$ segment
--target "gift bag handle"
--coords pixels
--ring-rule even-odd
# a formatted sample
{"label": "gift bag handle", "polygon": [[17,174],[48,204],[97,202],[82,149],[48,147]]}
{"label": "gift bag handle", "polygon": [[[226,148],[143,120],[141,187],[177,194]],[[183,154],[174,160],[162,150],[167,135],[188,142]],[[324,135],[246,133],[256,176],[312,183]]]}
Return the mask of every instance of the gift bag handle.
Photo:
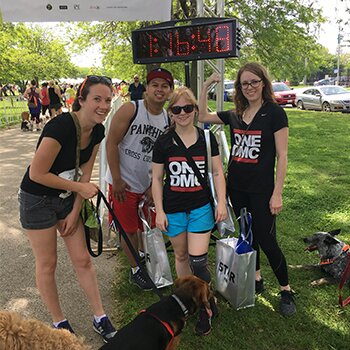
{"label": "gift bag handle", "polygon": [[239,219],[241,231],[240,229],[240,234],[243,240],[247,241],[251,246],[253,243],[252,224],[252,218],[251,213],[249,213],[245,207],[240,209],[240,215]]}
{"label": "gift bag handle", "polygon": [[146,220],[143,210],[143,208],[145,204],[145,200],[143,200],[139,203],[138,208],[138,213],[139,217],[143,224],[145,228],[149,231],[151,230],[151,224],[149,220],[150,220],[151,215],[150,211],[151,211],[150,207],[148,205],[148,220]]}
{"label": "gift bag handle", "polygon": [[138,254],[135,250],[127,234],[118,220],[110,204],[102,192],[99,189],[98,193],[100,197],[103,201],[112,217],[114,223],[119,232],[123,238],[128,247],[136,262],[138,266],[141,270],[143,273],[145,278],[151,283],[152,287],[152,289],[157,296],[161,299],[163,296],[162,292],[157,288],[153,281],[150,277],[145,267],[142,263],[140,258]]}

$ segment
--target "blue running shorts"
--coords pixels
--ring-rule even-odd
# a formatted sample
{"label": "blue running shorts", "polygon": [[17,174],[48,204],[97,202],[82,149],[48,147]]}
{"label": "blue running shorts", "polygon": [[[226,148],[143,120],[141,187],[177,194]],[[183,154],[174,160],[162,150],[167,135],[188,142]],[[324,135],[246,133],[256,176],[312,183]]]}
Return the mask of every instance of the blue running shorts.
{"label": "blue running shorts", "polygon": [[167,232],[162,232],[170,237],[174,237],[184,232],[201,233],[211,231],[214,226],[214,221],[213,210],[210,202],[202,207],[194,209],[189,212],[180,212],[167,214],[168,223]]}

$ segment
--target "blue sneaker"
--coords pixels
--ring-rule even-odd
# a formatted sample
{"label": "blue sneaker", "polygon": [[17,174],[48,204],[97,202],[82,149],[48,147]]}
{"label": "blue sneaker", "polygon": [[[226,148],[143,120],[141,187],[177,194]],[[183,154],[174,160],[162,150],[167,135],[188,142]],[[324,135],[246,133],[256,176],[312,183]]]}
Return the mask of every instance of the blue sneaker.
{"label": "blue sneaker", "polygon": [[57,326],[53,325],[53,328],[58,329],[65,329],[72,333],[72,334],[76,334],[75,333],[69,323],[68,320],[63,320],[65,321],[60,322]]}
{"label": "blue sneaker", "polygon": [[97,333],[101,335],[106,343],[111,339],[112,339],[117,332],[117,331],[112,324],[107,316],[102,318],[100,322],[96,322],[95,318],[93,321],[93,328]]}

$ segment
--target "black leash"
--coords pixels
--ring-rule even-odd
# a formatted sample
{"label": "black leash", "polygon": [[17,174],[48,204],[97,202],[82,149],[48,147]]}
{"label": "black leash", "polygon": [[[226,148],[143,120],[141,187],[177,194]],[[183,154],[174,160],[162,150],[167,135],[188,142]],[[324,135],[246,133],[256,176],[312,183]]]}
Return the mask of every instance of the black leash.
{"label": "black leash", "polygon": [[112,217],[115,226],[123,238],[127,245],[135,260],[137,264],[147,281],[151,283],[153,292],[161,299],[163,295],[159,289],[156,286],[153,281],[150,277],[145,266],[141,263],[141,261],[140,257],[137,252],[136,252],[125,231],[118,220],[115,214],[108,201],[102,192],[99,189],[98,194],[97,200],[98,204],[101,198],[104,202],[108,210]]}

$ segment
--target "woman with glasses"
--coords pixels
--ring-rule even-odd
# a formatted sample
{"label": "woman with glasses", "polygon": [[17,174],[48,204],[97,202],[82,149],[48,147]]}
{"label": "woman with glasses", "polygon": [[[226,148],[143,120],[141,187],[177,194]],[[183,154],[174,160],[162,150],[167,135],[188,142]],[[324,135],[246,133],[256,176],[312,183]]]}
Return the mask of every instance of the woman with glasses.
{"label": "woman with glasses", "polygon": [[246,207],[252,215],[253,246],[257,252],[256,275],[256,294],[263,293],[264,287],[260,269],[260,256],[259,252],[261,248],[267,257],[280,286],[280,311],[282,315],[289,316],[296,312],[294,294],[289,285],[287,265],[286,260],[278,244],[276,237],[276,216],[282,209],[282,193],[287,167],[288,137],[288,120],[285,112],[274,100],[271,83],[266,70],[262,65],[253,62],[245,64],[238,72],[235,82],[234,110],[208,113],[207,100],[208,88],[214,83],[220,81],[220,76],[215,73],[204,82],[199,103],[199,121],[201,122],[230,125],[231,143],[231,153],[228,168],[227,187],[237,218],[242,207]]}
{"label": "woman with glasses", "polygon": [[[218,198],[218,204],[214,215],[210,201],[209,188],[202,188],[201,182],[207,183],[207,152],[204,134],[203,130],[194,125],[198,110],[197,102],[191,90],[185,87],[180,87],[174,93],[168,105],[168,113],[172,121],[170,129],[158,138],[154,146],[152,162],[152,192],[156,210],[156,226],[168,236],[174,249],[177,276],[180,277],[193,274],[210,284],[211,278],[208,268],[208,248],[211,232],[215,223],[227,218],[225,181],[217,143],[214,135],[210,133],[212,155],[211,159],[213,170],[214,182]],[[209,334],[211,328],[211,318],[217,314],[217,310],[214,299],[211,299],[211,309],[201,309],[195,332],[199,335]],[[196,173],[192,166],[198,167],[198,174],[203,177],[202,181],[197,178]],[[187,160],[188,156],[194,161],[193,165]],[[165,173],[165,181],[163,185],[164,172]]]}
{"label": "woman with glasses", "polygon": [[[93,327],[106,341],[117,332],[105,314],[102,304],[97,282],[96,273],[86,246],[83,224],[80,215],[82,199],[91,198],[97,194],[99,188],[90,181],[93,166],[100,144],[104,137],[104,128],[102,124],[110,111],[112,98],[112,86],[110,78],[91,76],[85,79],[73,104],[73,111],[77,119],[77,128],[70,113],[64,113],[48,122],[45,126],[39,139],[34,157],[24,176],[19,190],[20,214],[20,221],[28,236],[36,262],[36,280],[38,289],[42,299],[51,315],[54,327],[67,329],[74,333],[60,306],[55,278],[55,273],[57,262],[57,230],[64,241],[79,282],[87,298],[94,315],[93,322]],[[76,159],[77,145],[80,152],[79,172],[80,180],[76,180]],[[78,142],[80,138],[80,148]]]}

